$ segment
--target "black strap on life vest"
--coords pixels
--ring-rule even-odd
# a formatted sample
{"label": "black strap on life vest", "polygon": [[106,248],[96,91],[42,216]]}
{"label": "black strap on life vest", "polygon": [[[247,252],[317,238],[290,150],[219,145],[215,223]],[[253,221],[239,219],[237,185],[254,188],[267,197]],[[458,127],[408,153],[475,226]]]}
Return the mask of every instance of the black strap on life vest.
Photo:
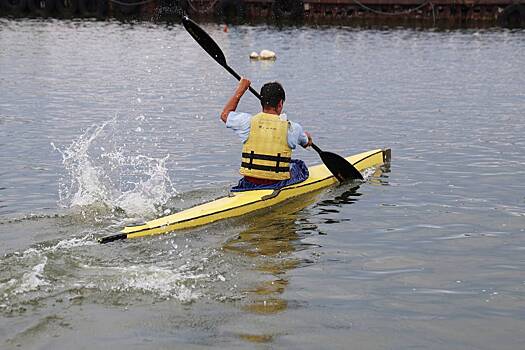
{"label": "black strap on life vest", "polygon": [[287,162],[291,162],[291,158],[289,157],[282,157],[281,158],[280,153],[276,156],[260,154],[256,154],[252,151],[251,153],[247,153],[243,152],[242,155],[243,158],[256,159],[261,160]]}
{"label": "black strap on life vest", "polygon": [[[277,156],[259,154],[255,154],[253,150],[249,153],[243,152],[242,155],[243,158],[248,158],[250,162],[242,162],[241,166],[245,168],[259,170],[268,171],[272,171],[277,173],[282,172],[288,172],[290,167],[280,167],[281,162],[284,163],[291,163],[291,157],[281,157],[279,152]],[[275,161],[277,166],[272,166],[253,164],[254,159],[270,161]]]}
{"label": "black strap on life vest", "polygon": [[282,172],[289,172],[289,167],[278,167],[262,165],[255,164],[251,164],[246,162],[241,162],[241,166],[245,168],[259,170],[268,171],[272,171],[277,173]]}

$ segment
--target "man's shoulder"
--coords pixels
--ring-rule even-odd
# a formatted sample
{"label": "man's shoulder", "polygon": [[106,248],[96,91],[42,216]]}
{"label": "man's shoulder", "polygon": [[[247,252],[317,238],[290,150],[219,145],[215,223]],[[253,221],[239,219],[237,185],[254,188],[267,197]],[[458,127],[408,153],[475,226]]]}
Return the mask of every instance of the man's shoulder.
{"label": "man's shoulder", "polygon": [[252,116],[252,114],[244,112],[231,111],[229,114],[229,118],[231,116],[234,118],[251,118]]}
{"label": "man's shoulder", "polygon": [[290,120],[288,121],[291,127],[295,129],[302,129],[302,128],[301,124],[298,123]]}
{"label": "man's shoulder", "polygon": [[250,113],[231,111],[228,115],[227,121],[226,122],[226,126],[229,127],[238,127],[247,123],[251,120],[252,116]]}

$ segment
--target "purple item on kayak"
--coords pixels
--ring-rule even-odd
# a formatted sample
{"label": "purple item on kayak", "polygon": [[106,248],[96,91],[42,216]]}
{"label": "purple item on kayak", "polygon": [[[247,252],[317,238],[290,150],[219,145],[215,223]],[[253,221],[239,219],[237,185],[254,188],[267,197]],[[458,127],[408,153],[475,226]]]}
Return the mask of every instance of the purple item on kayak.
{"label": "purple item on kayak", "polygon": [[290,167],[291,179],[283,180],[273,184],[269,184],[261,185],[255,184],[243,178],[240,179],[237,185],[231,188],[231,192],[240,192],[244,191],[253,190],[269,189],[276,190],[284,187],[290,185],[294,184],[299,183],[307,179],[309,175],[308,169],[306,165],[302,160],[296,159],[292,159],[290,163]]}

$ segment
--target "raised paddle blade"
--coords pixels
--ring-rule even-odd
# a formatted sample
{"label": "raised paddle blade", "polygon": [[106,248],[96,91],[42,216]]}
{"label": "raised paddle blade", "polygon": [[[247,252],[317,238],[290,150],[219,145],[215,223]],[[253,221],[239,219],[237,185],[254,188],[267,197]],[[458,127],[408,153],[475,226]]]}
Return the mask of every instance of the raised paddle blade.
{"label": "raised paddle blade", "polygon": [[[182,22],[185,28],[188,32],[199,44],[208,54],[238,80],[240,80],[241,76],[235,72],[232,68],[227,65],[226,59],[223,52],[217,44],[201,27],[186,16],[183,16]],[[249,88],[250,92],[254,94],[258,99],[261,99],[260,94],[256,91],[250,86]]]}
{"label": "raised paddle blade", "polygon": [[331,173],[341,182],[349,180],[354,180],[356,179],[363,180],[361,173],[350,163],[344,158],[336,154],[329,152],[322,151],[319,147],[312,143],[312,148],[318,152],[323,162]]}
{"label": "raised paddle blade", "polygon": [[222,66],[226,68],[227,66],[226,59],[221,49],[209,35],[199,26],[193,21],[186,16],[184,16],[182,20],[183,25],[190,35],[198,42],[200,46]]}

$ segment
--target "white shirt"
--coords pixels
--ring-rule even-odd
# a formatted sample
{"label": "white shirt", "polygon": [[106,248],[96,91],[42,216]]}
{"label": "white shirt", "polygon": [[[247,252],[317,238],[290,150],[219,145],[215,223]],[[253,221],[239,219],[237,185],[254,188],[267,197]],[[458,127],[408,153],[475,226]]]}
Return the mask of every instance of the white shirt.
{"label": "white shirt", "polygon": [[[244,144],[249,137],[252,114],[232,111],[228,115],[226,127],[232,129],[241,139]],[[298,145],[305,146],[308,142],[308,138],[300,124],[290,121],[288,130],[287,139],[288,144],[291,149],[295,149]],[[283,113],[279,116],[283,121],[288,121],[287,115]]]}

